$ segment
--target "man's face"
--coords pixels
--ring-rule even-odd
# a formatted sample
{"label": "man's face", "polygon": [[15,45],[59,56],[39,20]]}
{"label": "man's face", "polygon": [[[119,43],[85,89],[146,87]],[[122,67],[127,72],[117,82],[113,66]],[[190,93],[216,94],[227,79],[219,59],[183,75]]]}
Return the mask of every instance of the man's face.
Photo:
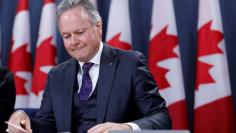
{"label": "man's face", "polygon": [[59,29],[63,39],[64,45],[68,53],[73,57],[82,62],[86,62],[90,60],[97,52],[98,51],[101,38],[102,34],[102,26],[101,21],[94,25],[93,26],[91,18],[84,8],[80,6],[78,6],[61,14],[60,18],[59,19]]}

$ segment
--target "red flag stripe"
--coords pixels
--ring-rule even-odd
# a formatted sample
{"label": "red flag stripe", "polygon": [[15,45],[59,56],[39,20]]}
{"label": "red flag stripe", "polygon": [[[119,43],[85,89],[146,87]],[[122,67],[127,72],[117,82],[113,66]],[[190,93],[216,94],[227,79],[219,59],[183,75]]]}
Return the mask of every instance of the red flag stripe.
{"label": "red flag stripe", "polygon": [[18,0],[17,13],[24,10],[28,10],[28,0]]}
{"label": "red flag stripe", "polygon": [[[173,104],[172,104],[169,106],[168,107],[170,115],[172,119],[172,128],[175,129],[188,129],[188,123],[186,115],[187,115],[186,102],[186,100],[182,100],[177,102]],[[180,121],[181,119],[181,123]]]}
{"label": "red flag stripe", "polygon": [[230,96],[228,97],[222,98],[213,102],[200,107],[195,110],[194,117],[195,122],[194,131],[196,133],[235,133],[236,129],[236,125],[235,127],[236,121],[235,113],[233,110],[232,97]]}
{"label": "red flag stripe", "polygon": [[54,0],[44,0],[44,4],[53,3],[56,1]]}

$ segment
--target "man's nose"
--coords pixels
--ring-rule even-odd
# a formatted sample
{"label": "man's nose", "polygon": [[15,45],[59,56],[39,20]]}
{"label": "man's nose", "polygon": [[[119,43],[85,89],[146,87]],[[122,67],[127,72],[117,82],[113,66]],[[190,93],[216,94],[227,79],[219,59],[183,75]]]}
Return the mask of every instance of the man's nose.
{"label": "man's nose", "polygon": [[78,45],[76,44],[80,42],[79,41],[74,33],[73,35],[72,33],[71,38],[71,44],[74,45]]}

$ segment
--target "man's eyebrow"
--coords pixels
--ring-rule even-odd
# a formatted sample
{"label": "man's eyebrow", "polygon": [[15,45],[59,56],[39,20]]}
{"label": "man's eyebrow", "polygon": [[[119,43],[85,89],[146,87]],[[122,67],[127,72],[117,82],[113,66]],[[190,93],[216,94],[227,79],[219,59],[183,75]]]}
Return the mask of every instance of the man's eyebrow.
{"label": "man's eyebrow", "polygon": [[60,33],[63,35],[68,34],[70,33],[65,32]]}
{"label": "man's eyebrow", "polygon": [[83,30],[87,28],[87,26],[82,26],[84,27],[79,27],[74,30],[75,31]]}

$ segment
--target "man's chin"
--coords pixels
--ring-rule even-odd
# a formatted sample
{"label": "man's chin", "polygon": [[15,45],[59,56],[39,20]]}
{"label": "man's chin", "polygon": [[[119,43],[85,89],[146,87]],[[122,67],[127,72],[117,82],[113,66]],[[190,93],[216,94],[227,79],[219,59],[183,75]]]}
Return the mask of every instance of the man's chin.
{"label": "man's chin", "polygon": [[76,55],[75,59],[81,62],[87,62],[88,61],[87,58],[84,58],[80,56],[79,57],[77,56]]}

